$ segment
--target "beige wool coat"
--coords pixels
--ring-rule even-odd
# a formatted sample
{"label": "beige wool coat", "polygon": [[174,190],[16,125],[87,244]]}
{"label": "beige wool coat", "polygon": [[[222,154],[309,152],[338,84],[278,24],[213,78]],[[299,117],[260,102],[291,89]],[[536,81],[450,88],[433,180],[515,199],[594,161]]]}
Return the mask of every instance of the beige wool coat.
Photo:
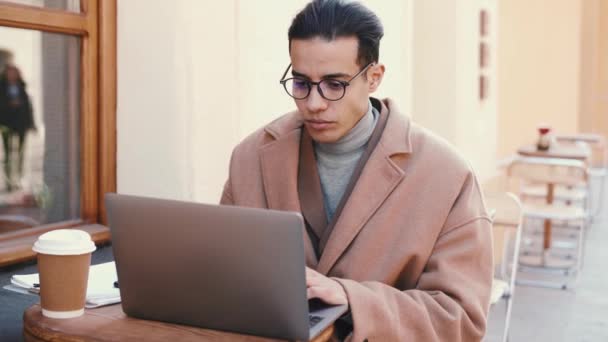
{"label": "beige wool coat", "polygon": [[[491,221],[484,206],[479,185],[469,165],[445,141],[413,123],[400,113],[392,100],[381,100],[383,113],[390,111],[386,127],[379,142],[366,164],[338,220],[320,257],[316,257],[308,233],[303,229],[307,265],[321,273],[335,279],[343,286],[348,297],[354,329],[350,339],[355,341],[478,341],[484,336],[493,272],[491,230]],[[231,158],[229,175],[220,203],[243,206],[291,211],[300,211],[297,185],[300,136],[303,126],[298,112],[290,112],[244,139],[234,150]]]}

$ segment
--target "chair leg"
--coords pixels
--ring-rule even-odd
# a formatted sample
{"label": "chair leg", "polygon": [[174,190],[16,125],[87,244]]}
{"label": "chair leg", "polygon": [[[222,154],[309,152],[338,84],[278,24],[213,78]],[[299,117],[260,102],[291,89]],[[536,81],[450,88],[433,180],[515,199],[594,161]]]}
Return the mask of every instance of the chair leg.
{"label": "chair leg", "polygon": [[[581,231],[579,232],[578,247],[577,269],[581,271],[584,266],[585,248],[586,243],[585,242],[586,229],[590,226],[590,223],[586,223],[581,226]],[[578,274],[577,277],[578,279]]]}
{"label": "chair leg", "polygon": [[[598,177],[600,181],[599,188],[599,192],[597,196],[593,196],[590,186],[589,189],[589,195],[593,200],[589,207],[591,222],[594,222],[600,215],[603,208],[604,193],[605,187],[605,180],[607,176],[606,174],[603,174]],[[597,201],[594,200],[597,199]]]}
{"label": "chair leg", "polygon": [[556,281],[541,279],[525,279],[517,278],[517,285],[552,288],[565,290],[574,288],[578,283],[580,272],[584,264],[584,248],[585,242],[584,235],[587,224],[583,221],[580,225],[577,234],[576,250],[573,254],[572,260],[567,261],[561,260],[554,255],[551,255],[550,250],[543,250],[539,253],[532,255],[529,253],[522,255],[519,260],[521,272],[532,271],[535,273],[544,273],[548,275],[563,276],[564,278]]}
{"label": "chair leg", "polygon": [[523,286],[527,286],[547,288],[566,290],[569,288],[567,283],[566,281],[562,282],[556,282],[537,280],[518,279],[516,282],[517,285]]}

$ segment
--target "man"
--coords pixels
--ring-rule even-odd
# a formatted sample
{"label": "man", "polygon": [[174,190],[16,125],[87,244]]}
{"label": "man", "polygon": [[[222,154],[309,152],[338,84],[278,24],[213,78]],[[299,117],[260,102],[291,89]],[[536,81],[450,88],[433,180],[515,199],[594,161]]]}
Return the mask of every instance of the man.
{"label": "man", "polygon": [[347,335],[354,341],[477,341],[484,335],[492,280],[491,223],[483,204],[478,183],[470,167],[449,145],[400,114],[393,101],[369,98],[380,85],[385,69],[378,61],[379,42],[384,32],[377,16],[360,4],[336,0],[315,0],[307,5],[294,19],[289,30],[289,48],[291,63],[280,81],[298,109],[281,117],[243,140],[233,151],[229,176],[220,202],[227,204],[302,212],[306,225],[304,235],[307,263],[308,298],[319,298],[328,303],[349,305],[349,313],[336,324],[340,339]]}

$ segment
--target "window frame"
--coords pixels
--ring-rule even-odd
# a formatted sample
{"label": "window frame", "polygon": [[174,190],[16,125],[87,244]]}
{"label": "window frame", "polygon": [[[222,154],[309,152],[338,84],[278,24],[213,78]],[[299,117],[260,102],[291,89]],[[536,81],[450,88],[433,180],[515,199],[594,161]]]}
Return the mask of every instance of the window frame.
{"label": "window frame", "polygon": [[80,220],[69,220],[20,230],[13,238],[20,237],[43,231],[65,227],[73,227],[77,221],[82,224],[107,223],[103,198],[105,192],[116,192],[116,72],[117,68],[116,45],[116,0],[80,0],[80,13],[11,3],[0,0],[0,26],[28,29],[76,36],[81,39],[80,60],[80,88],[81,92],[80,105],[80,142],[81,146],[80,159]]}

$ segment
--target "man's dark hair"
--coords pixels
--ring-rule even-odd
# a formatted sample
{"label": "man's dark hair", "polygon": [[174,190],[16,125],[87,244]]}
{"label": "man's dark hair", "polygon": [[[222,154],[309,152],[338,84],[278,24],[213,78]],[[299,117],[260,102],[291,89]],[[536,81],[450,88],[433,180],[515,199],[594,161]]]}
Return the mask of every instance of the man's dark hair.
{"label": "man's dark hair", "polygon": [[341,0],[313,0],[295,16],[288,32],[289,48],[293,39],[306,39],[318,37],[331,41],[337,38],[355,36],[358,40],[358,49],[357,64],[362,67],[372,62],[377,62],[379,58],[379,45],[384,33],[380,19],[371,11],[360,3]]}

